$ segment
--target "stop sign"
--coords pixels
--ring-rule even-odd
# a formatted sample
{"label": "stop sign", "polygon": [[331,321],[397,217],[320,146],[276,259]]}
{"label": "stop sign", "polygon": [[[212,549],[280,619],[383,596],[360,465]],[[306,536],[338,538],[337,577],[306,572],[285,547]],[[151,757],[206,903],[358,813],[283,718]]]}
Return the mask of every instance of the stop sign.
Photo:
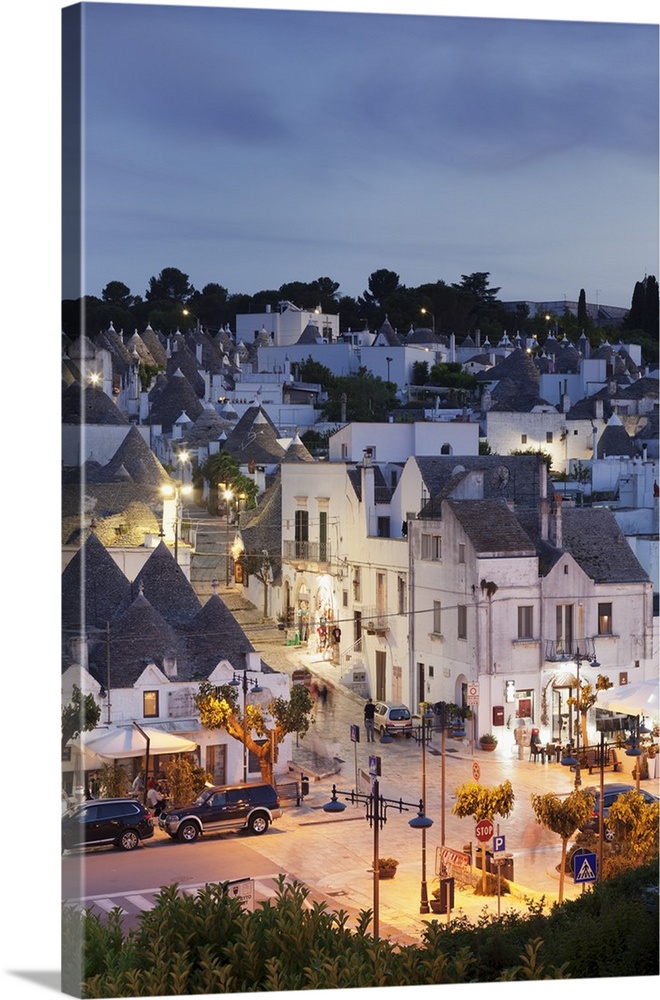
{"label": "stop sign", "polygon": [[476,824],[475,831],[475,837],[481,842],[486,842],[493,836],[494,828],[492,821],[488,819],[485,819]]}

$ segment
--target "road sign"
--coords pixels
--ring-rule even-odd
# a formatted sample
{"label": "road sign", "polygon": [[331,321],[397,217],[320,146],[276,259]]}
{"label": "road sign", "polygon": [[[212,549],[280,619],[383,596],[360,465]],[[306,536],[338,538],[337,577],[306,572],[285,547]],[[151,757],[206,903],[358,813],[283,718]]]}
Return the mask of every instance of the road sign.
{"label": "road sign", "polygon": [[596,881],[597,875],[597,855],[594,853],[586,852],[584,853],[576,853],[572,859],[574,882],[576,884]]}
{"label": "road sign", "polygon": [[505,835],[495,835],[493,838],[493,852],[494,854],[505,851]]}
{"label": "road sign", "polygon": [[476,707],[479,703],[479,682],[470,682],[467,686],[467,707]]}
{"label": "road sign", "polygon": [[350,729],[350,738],[352,742],[356,743],[360,742],[360,730],[359,725],[351,724]]}
{"label": "road sign", "polygon": [[238,898],[244,911],[254,912],[254,880],[249,878],[242,879],[232,880],[227,883],[226,892],[230,898]]}
{"label": "road sign", "polygon": [[372,777],[377,777],[381,775],[381,760],[380,756],[370,755],[369,758],[369,775]]}
{"label": "road sign", "polygon": [[493,836],[494,828],[492,821],[488,819],[477,822],[475,829],[475,837],[481,842],[485,843]]}
{"label": "road sign", "polygon": [[478,762],[474,761],[472,765],[472,774],[475,781],[478,782],[480,778],[480,766]]}

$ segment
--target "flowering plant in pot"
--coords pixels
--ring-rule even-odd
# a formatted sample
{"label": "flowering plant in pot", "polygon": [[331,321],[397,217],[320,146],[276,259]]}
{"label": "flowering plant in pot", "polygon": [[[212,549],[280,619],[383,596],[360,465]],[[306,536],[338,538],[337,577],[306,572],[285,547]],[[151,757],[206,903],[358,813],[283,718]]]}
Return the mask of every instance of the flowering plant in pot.
{"label": "flowering plant in pot", "polygon": [[379,878],[393,878],[396,873],[396,871],[400,860],[390,857],[378,858],[378,870]]}
{"label": "flowering plant in pot", "polygon": [[491,733],[486,733],[479,738],[480,748],[486,751],[494,751],[498,743],[497,737]]}

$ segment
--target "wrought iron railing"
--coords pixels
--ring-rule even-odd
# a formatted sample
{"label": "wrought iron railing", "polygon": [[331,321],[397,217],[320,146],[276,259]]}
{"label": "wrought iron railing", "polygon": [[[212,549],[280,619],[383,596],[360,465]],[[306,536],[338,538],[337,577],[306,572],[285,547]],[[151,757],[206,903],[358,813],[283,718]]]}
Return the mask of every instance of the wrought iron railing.
{"label": "wrought iron railing", "polygon": [[546,661],[559,662],[564,662],[575,661],[577,655],[582,660],[592,660],[595,656],[595,644],[593,638],[584,638],[579,641],[575,640],[544,640],[544,657]]}
{"label": "wrought iron railing", "polygon": [[331,559],[331,543],[316,541],[283,540],[283,559],[289,561],[296,561],[320,563],[329,563]]}

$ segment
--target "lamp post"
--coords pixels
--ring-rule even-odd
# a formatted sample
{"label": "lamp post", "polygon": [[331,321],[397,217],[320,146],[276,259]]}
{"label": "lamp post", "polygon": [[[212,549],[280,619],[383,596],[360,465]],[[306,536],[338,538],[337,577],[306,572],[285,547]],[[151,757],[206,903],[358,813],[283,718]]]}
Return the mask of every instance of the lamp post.
{"label": "lamp post", "polygon": [[[421,762],[422,766],[421,785],[421,813],[426,814],[426,745],[430,738],[429,720],[433,717],[430,713],[424,712],[422,716],[422,724],[413,730],[413,734],[416,740],[421,742]],[[421,862],[420,913],[430,913],[428,898],[427,875],[426,840],[426,827],[421,827],[421,833],[422,841]]]}
{"label": "lamp post", "polygon": [[435,335],[435,317],[433,313],[428,310],[424,307],[420,307],[420,311],[422,315],[430,315],[432,322],[432,331]]}
{"label": "lamp post", "polygon": [[[236,687],[241,688],[243,697],[242,702],[243,734],[243,783],[247,783],[247,767],[248,757],[247,736],[248,732],[247,721],[247,701],[248,687],[247,666],[243,669],[240,679],[235,670],[229,685]],[[252,684],[251,691],[255,693],[261,691],[256,677]]]}
{"label": "lamp post", "polygon": [[225,500],[226,508],[226,586],[229,587],[230,583],[230,553],[229,540],[230,518],[230,506],[233,496],[233,492],[228,483],[221,482],[217,485],[222,492]]}
{"label": "lamp post", "polygon": [[[166,485],[160,488],[164,498],[162,531],[165,538],[172,538],[174,545],[174,555],[175,561],[178,565],[178,544],[182,517],[183,503],[181,497],[189,495],[192,491],[192,486],[182,484]],[[170,531],[166,530],[169,525]]]}
{"label": "lamp post", "polygon": [[567,746],[565,756],[560,760],[563,765],[575,768],[575,780],[574,784],[576,789],[581,786],[580,751],[581,718],[582,714],[581,706],[582,698],[580,674],[580,669],[583,662],[588,661],[592,667],[600,667],[600,664],[595,655],[589,657],[581,653],[579,647],[577,647],[574,656],[574,660],[576,667],[576,683],[577,687],[576,704],[577,709],[575,741],[576,752],[574,756]]}
{"label": "lamp post", "polygon": [[365,817],[373,830],[373,914],[372,923],[374,940],[379,938],[379,833],[387,819],[387,808],[391,806],[401,812],[414,808],[418,810],[417,816],[408,821],[411,828],[424,830],[434,824],[424,813],[422,799],[417,803],[407,802],[401,799],[389,799],[380,794],[378,776],[372,778],[372,792],[367,795],[352,790],[348,792],[340,790],[333,784],[331,801],[322,807],[324,811],[330,813],[344,812],[346,805],[338,800],[338,794],[343,795],[353,803],[363,803],[366,807]]}
{"label": "lamp post", "polygon": [[200,326],[201,326],[199,318],[193,313],[185,307],[182,311],[184,316],[189,316],[193,317],[196,321],[196,333],[200,333]]}
{"label": "lamp post", "polygon": [[387,369],[387,380],[389,383],[390,379],[390,366],[393,360],[391,357],[386,357]]}
{"label": "lamp post", "polygon": [[639,759],[642,755],[642,751],[639,745],[640,739],[640,717],[638,715],[630,731],[630,735],[626,741],[628,748],[625,752],[626,756],[638,758],[635,763],[636,787],[638,793],[640,790],[640,779],[641,763]]}

